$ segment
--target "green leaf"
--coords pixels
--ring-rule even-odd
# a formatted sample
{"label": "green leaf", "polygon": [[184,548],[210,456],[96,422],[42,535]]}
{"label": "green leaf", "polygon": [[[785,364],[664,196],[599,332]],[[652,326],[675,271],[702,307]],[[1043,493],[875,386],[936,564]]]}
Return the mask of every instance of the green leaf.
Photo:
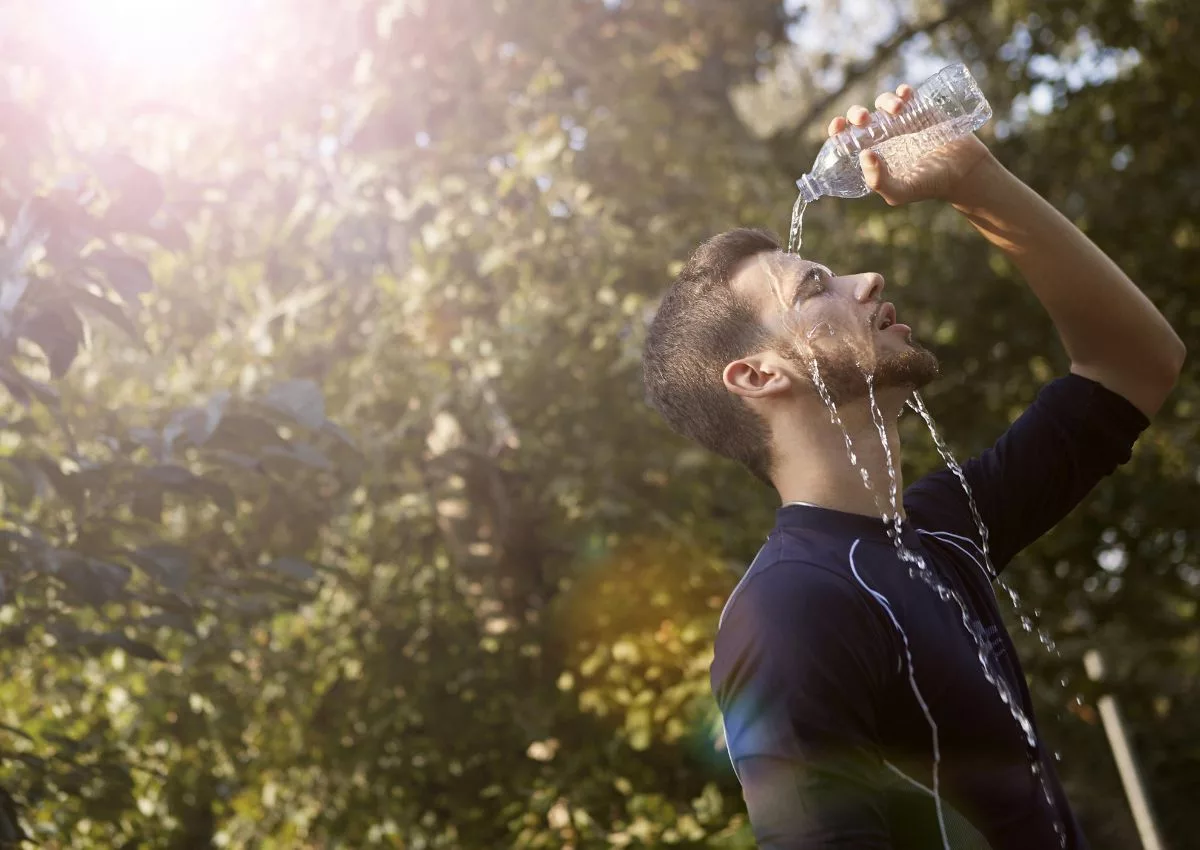
{"label": "green leaf", "polygon": [[0,788],[0,848],[17,848],[23,846],[29,839],[19,822],[19,810],[16,802],[9,792],[3,788]]}
{"label": "green leaf", "polygon": [[182,612],[176,611],[162,611],[137,620],[137,625],[141,627],[156,628],[168,628],[192,634],[196,632],[194,620]]}
{"label": "green leaf", "polygon": [[327,420],[322,427],[322,432],[331,435],[341,442],[349,448],[357,452],[359,448],[352,436],[341,426],[331,421]]}
{"label": "green leaf", "polygon": [[283,556],[273,560],[266,565],[267,569],[298,581],[309,581],[317,578],[317,571],[310,563],[302,559],[289,556]]}
{"label": "green leaf", "polygon": [[184,548],[168,544],[155,544],[137,549],[131,556],[134,562],[163,586],[179,593],[185,588],[191,573],[192,565],[192,555]]}
{"label": "green leaf", "polygon": [[173,489],[185,489],[201,480],[196,474],[185,468],[174,464],[163,464],[141,470],[138,474],[139,478]]}
{"label": "green leaf", "polygon": [[12,395],[14,400],[28,409],[32,399],[36,399],[48,407],[57,408],[60,401],[59,393],[53,386],[24,375],[11,366],[5,365],[0,365],[0,380]]}
{"label": "green leaf", "polygon": [[332,471],[336,468],[327,457],[319,450],[309,445],[301,443],[291,443],[287,448],[272,447],[264,448],[261,453],[265,457],[276,457],[294,461],[308,467],[325,471]]}
{"label": "green leaf", "polygon": [[183,467],[172,464],[163,464],[152,467],[138,470],[135,476],[139,487],[147,487],[210,498],[221,508],[228,513],[236,513],[236,498],[231,488],[222,482],[213,481],[198,475]]}
{"label": "green leaf", "polygon": [[57,379],[64,376],[77,356],[82,345],[84,333],[83,325],[74,308],[67,302],[59,302],[51,305],[45,305],[32,314],[21,323],[19,330],[20,335],[37,345],[46,356],[52,377]]}
{"label": "green leaf", "polygon": [[64,583],[70,595],[89,605],[96,607],[125,598],[125,588],[131,576],[131,570],[124,566],[92,558],[67,550],[56,550],[49,553],[47,564],[53,574]]}
{"label": "green leaf", "polygon": [[146,226],[141,232],[153,239],[161,246],[171,251],[178,252],[184,252],[190,249],[191,241],[183,225],[176,218],[161,214]]}
{"label": "green leaf", "polygon": [[289,416],[301,424],[312,429],[319,429],[326,421],[324,397],[319,386],[311,380],[297,379],[278,383],[269,388],[262,400],[266,405]]}
{"label": "green leaf", "polygon": [[121,641],[115,645],[120,646],[124,651],[133,657],[145,660],[158,661],[164,661],[165,659],[157,649],[146,643],[128,638],[121,634]]}
{"label": "green leaf", "polygon": [[89,632],[78,632],[68,637],[64,643],[69,646],[74,645],[98,656],[114,649],[120,649],[133,657],[145,660],[164,661],[164,657],[152,646],[144,642],[132,639],[119,630],[101,633]]}
{"label": "green leaf", "polygon": [[110,287],[126,301],[133,301],[139,296],[153,290],[154,282],[146,263],[118,249],[109,248],[90,254],[86,258],[86,262],[103,273]]}
{"label": "green leaf", "polygon": [[215,432],[223,417],[230,398],[230,392],[222,390],[211,396],[205,407],[205,413],[202,429],[194,433],[189,432],[189,436],[196,445],[203,445]]}
{"label": "green leaf", "polygon": [[206,448],[229,451],[244,455],[251,455],[266,446],[286,447],[288,442],[280,436],[276,425],[263,417],[250,414],[227,412],[222,418],[216,430],[206,443]]}
{"label": "green leaf", "polygon": [[145,342],[140,330],[128,314],[124,306],[94,293],[84,290],[77,290],[71,296],[73,301],[80,307],[101,316],[122,330],[145,348]]}
{"label": "green leaf", "polygon": [[141,230],[161,207],[165,197],[161,180],[156,174],[124,154],[111,154],[96,158],[93,164],[98,175],[115,197],[106,214],[106,223],[115,228],[125,230]]}
{"label": "green leaf", "polygon": [[130,508],[134,515],[140,519],[147,520],[156,524],[161,523],[164,506],[164,497],[161,488],[152,490],[140,490],[135,493],[131,502]]}
{"label": "green leaf", "polygon": [[261,460],[252,456],[224,449],[215,449],[206,453],[206,458],[241,469],[259,472],[263,472]]}
{"label": "green leaf", "polygon": [[189,441],[196,446],[203,446],[215,432],[220,424],[230,397],[229,391],[220,391],[212,396],[203,408],[195,407],[182,408],[174,413],[163,431],[163,443],[168,449],[180,434],[186,434]]}

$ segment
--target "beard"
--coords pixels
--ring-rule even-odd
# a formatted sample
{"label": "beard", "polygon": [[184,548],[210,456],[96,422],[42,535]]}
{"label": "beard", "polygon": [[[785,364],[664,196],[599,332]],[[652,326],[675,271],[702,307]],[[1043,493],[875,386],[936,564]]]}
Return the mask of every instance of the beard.
{"label": "beard", "polygon": [[[916,343],[908,343],[903,349],[892,351],[873,350],[868,357],[860,357],[847,345],[839,345],[833,349],[814,352],[819,374],[835,404],[840,405],[869,395],[865,367],[859,364],[874,362],[874,383],[876,391],[891,388],[901,388],[910,391],[922,389],[940,374],[939,362],[933,353]],[[806,376],[811,376],[809,358],[788,346],[785,350],[787,358],[800,367]]]}

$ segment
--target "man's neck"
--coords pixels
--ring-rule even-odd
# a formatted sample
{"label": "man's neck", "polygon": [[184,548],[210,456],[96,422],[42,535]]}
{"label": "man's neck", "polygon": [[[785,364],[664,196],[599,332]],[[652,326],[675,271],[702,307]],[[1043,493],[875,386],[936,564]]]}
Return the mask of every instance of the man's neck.
{"label": "man's neck", "polygon": [[[845,405],[839,412],[850,436],[856,463],[851,465],[843,432],[829,420],[828,413],[822,409],[819,416],[813,410],[798,418],[792,428],[785,422],[776,427],[777,465],[773,480],[783,503],[799,502],[846,512],[876,517],[893,512],[890,498],[891,480],[888,470],[888,453],[865,401]],[[896,505],[901,517],[905,516],[902,500],[903,484],[897,422],[898,412],[891,416],[885,408],[883,415],[895,481]],[[864,484],[862,470],[868,473],[870,490]]]}

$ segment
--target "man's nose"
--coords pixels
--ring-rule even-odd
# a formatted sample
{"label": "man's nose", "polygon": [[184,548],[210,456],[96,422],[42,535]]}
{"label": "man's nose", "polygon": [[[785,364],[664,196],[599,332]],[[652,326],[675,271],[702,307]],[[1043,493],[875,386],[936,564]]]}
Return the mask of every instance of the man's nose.
{"label": "man's nose", "polygon": [[861,303],[868,303],[879,298],[884,288],[885,284],[883,276],[877,273],[871,272],[858,275],[854,291],[855,299]]}

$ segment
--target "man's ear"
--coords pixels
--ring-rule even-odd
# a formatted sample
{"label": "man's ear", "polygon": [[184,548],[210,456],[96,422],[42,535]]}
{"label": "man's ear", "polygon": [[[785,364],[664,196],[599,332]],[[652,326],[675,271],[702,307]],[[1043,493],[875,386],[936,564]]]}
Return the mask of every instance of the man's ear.
{"label": "man's ear", "polygon": [[746,398],[764,398],[787,391],[791,386],[792,378],[778,358],[767,354],[760,354],[729,362],[723,372],[723,383],[729,391]]}

